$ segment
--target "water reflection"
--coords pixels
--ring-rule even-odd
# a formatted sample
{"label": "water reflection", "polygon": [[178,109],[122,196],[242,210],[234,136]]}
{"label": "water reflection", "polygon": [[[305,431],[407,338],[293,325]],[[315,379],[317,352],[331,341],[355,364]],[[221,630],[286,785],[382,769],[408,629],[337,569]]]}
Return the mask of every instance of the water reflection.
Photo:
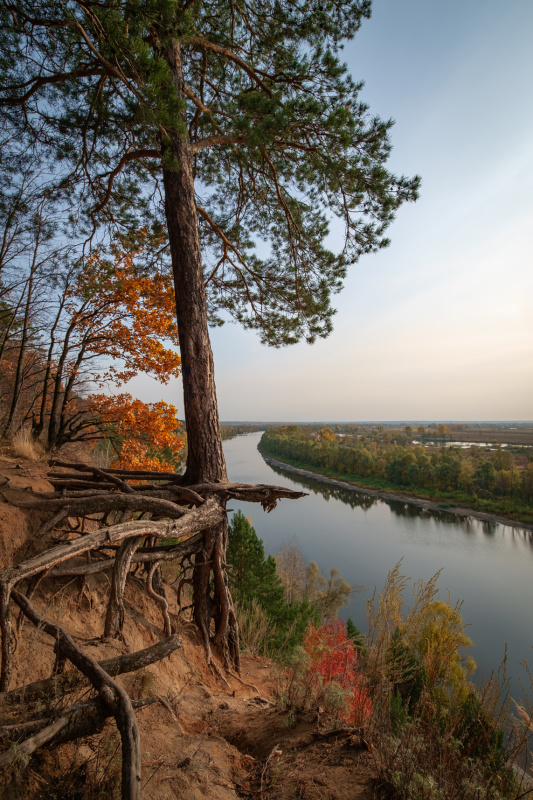
{"label": "water reflection", "polygon": [[314,494],[321,495],[327,502],[331,499],[339,500],[348,505],[353,509],[360,508],[365,511],[367,511],[379,502],[379,498],[357,492],[352,489],[348,489],[338,485],[321,481],[302,474],[293,472],[280,467],[268,461],[268,465],[276,474],[281,475],[286,479],[297,486],[306,488]]}
{"label": "water reflection", "polygon": [[528,545],[533,549],[533,530],[515,527],[505,526],[494,520],[480,520],[474,517],[457,515],[449,511],[431,509],[404,501],[373,496],[352,488],[345,487],[339,484],[313,477],[284,468],[265,459],[272,470],[297,487],[303,487],[313,494],[322,496],[325,501],[338,500],[353,509],[359,508],[366,512],[380,503],[384,503],[395,516],[410,520],[430,520],[437,525],[459,527],[466,535],[476,535],[479,530],[488,538],[494,538],[498,535],[506,536],[510,530],[512,539]]}

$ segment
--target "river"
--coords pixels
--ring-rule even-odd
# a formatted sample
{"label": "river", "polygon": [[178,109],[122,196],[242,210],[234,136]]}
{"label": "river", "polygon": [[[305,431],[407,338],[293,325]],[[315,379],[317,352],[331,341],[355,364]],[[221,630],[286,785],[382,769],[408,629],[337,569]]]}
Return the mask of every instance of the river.
{"label": "river", "polygon": [[478,665],[478,678],[498,668],[507,645],[509,674],[514,697],[521,695],[519,680],[529,683],[520,662],[527,661],[533,666],[533,531],[469,518],[460,518],[446,512],[433,512],[400,502],[385,501],[300,476],[267,464],[257,449],[261,433],[252,433],[223,442],[230,480],[252,483],[269,483],[306,491],[309,495],[299,500],[282,500],[271,514],[264,513],[258,504],[231,501],[228,507],[251,517],[256,531],[268,553],[275,554],[283,543],[296,536],[307,561],[315,560],[326,577],[334,566],[349,583],[361,587],[339,614],[345,620],[349,615],[360,629],[366,631],[365,604],[376,586],[380,590],[390,569],[402,558],[401,574],[426,581],[440,570],[439,586],[444,600],[450,590],[452,603],[461,599],[463,620],[469,623],[466,633],[476,644],[470,651]]}

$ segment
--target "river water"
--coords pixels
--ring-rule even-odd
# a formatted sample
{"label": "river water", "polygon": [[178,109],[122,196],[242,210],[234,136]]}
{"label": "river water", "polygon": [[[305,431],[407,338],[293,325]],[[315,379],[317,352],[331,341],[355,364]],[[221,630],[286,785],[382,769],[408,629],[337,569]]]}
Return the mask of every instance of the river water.
{"label": "river water", "polygon": [[348,583],[362,587],[340,613],[341,618],[351,617],[360,630],[366,631],[365,604],[376,586],[380,590],[390,569],[402,558],[401,573],[416,580],[427,580],[440,570],[439,586],[444,600],[450,590],[452,603],[461,599],[463,620],[469,623],[466,633],[476,644],[469,651],[478,664],[478,677],[498,668],[507,645],[509,674],[514,697],[521,695],[519,680],[528,683],[521,662],[528,661],[533,667],[533,531],[469,518],[460,518],[446,512],[432,512],[406,503],[386,501],[310,479],[267,464],[257,449],[261,433],[238,436],[223,443],[230,480],[281,485],[308,492],[308,496],[298,500],[282,500],[269,515],[257,504],[231,501],[228,507],[251,517],[258,536],[262,539],[267,553],[274,554],[292,537],[297,538],[307,561],[315,560],[324,576],[335,566]]}

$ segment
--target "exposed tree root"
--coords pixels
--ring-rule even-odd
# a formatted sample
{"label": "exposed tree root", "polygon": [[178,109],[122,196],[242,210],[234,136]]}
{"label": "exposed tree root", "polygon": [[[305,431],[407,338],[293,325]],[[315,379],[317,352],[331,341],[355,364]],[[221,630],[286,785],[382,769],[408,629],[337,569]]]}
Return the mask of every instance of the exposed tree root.
{"label": "exposed tree root", "polygon": [[9,607],[10,593],[14,586],[44,570],[94,549],[104,547],[108,543],[118,543],[128,538],[152,535],[161,538],[181,538],[210,527],[225,518],[225,511],[213,497],[198,508],[188,510],[177,520],[168,522],[158,521],[148,521],[128,522],[101,529],[92,533],[62,543],[24,562],[20,565],[0,572],[0,629],[2,637],[2,669],[0,679],[0,691],[7,691],[12,670],[12,660],[13,650]]}
{"label": "exposed tree root", "polygon": [[154,591],[153,585],[152,585],[155,572],[159,569],[161,561],[155,561],[149,568],[146,580],[146,588],[148,593],[156,602],[161,607],[164,623],[164,630],[167,637],[171,636],[172,631],[169,614],[168,613],[168,603],[165,597],[159,593]]}
{"label": "exposed tree root", "polygon": [[[240,678],[239,631],[226,573],[227,519],[225,504],[230,499],[258,502],[269,512],[280,498],[299,498],[303,494],[282,487],[233,483],[226,480],[187,484],[187,477],[172,473],[101,469],[85,464],[55,461],[53,466],[68,470],[48,474],[55,491],[30,493],[30,499],[10,501],[19,507],[47,510],[52,514],[37,533],[40,538],[54,530],[68,517],[78,519],[78,526],[69,525],[69,538],[12,568],[0,571],[0,625],[2,662],[0,680],[1,699],[12,703],[53,698],[56,703],[80,681],[70,671],[8,692],[13,658],[10,600],[14,600],[23,615],[56,639],[55,651],[59,663],[69,659],[99,692],[99,698],[91,703],[71,707],[60,714],[0,729],[0,740],[23,741],[17,752],[28,755],[43,744],[54,745],[100,730],[107,716],[114,715],[122,738],[123,756],[122,799],[140,799],[140,755],[138,733],[133,708],[146,702],[132,703],[125,692],[109,675],[138,668],[166,656],[182,643],[171,632],[168,606],[160,576],[161,562],[177,560],[189,563],[193,580],[183,577],[178,588],[178,597],[185,582],[193,583],[193,615],[204,644],[207,666],[229,687],[228,679],[212,654],[215,646],[228,675],[253,690],[257,689]],[[161,607],[167,639],[143,651],[98,663],[83,653],[66,630],[44,619],[15,587],[26,580],[29,592],[43,579],[82,576],[113,570],[112,583],[103,634],[114,637],[121,633],[124,617],[124,591],[131,563],[147,563],[146,593]],[[16,748],[0,757],[0,766],[14,762]],[[85,519],[97,524],[99,529],[84,533]],[[180,540],[168,546],[153,544],[162,539]],[[87,557],[86,563],[71,563],[82,555]]]}
{"label": "exposed tree root", "polygon": [[130,699],[123,687],[115,681],[90,657],[78,647],[71,636],[60,626],[52,623],[42,617],[34,608],[25,596],[13,590],[13,599],[31,621],[57,640],[58,653],[66,657],[87,677],[99,694],[100,698],[115,718],[121,736],[122,746],[122,800],[141,800],[141,767],[140,740],[136,719]]}
{"label": "exposed tree root", "polygon": [[[160,642],[138,651],[99,661],[99,666],[111,677],[136,671],[159,661],[168,656],[183,646],[183,640],[175,634]],[[0,700],[4,700],[12,704],[16,704],[21,702],[28,703],[35,701],[50,701],[52,698],[55,703],[60,698],[77,688],[81,680],[81,676],[76,673],[69,672],[46,679],[34,682],[13,690],[0,696]]]}
{"label": "exposed tree root", "polygon": [[230,669],[228,669],[228,672],[232,678],[238,682],[243,686],[251,689],[258,693],[259,693],[259,689],[253,684],[247,682],[242,679],[239,675],[235,673]]}
{"label": "exposed tree root", "polygon": [[140,545],[143,539],[142,537],[134,537],[125,540],[120,547],[114,560],[110,594],[107,608],[104,629],[104,637],[115,638],[121,634],[124,622],[124,593],[126,581],[133,555]]}

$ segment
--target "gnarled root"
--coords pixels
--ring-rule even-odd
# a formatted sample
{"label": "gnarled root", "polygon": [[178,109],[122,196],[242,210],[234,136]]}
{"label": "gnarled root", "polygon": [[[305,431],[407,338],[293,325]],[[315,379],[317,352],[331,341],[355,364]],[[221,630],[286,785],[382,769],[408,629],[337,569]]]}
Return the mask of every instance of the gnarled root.
{"label": "gnarled root", "polygon": [[166,637],[171,636],[172,631],[169,614],[168,613],[168,603],[164,595],[154,591],[153,584],[154,575],[160,568],[160,562],[156,561],[150,566],[146,580],[146,589],[148,593],[157,603],[161,608],[164,621],[164,629]]}
{"label": "gnarled root", "polygon": [[141,785],[141,761],[139,732],[131,701],[126,691],[103,670],[101,666],[78,647],[71,636],[61,626],[51,623],[38,613],[24,595],[13,590],[13,599],[31,621],[57,640],[58,650],[76,666],[89,680],[98,692],[101,699],[115,718],[121,737],[122,745],[122,800],[142,800]]}
{"label": "gnarled root", "polygon": [[116,638],[122,631],[124,620],[124,592],[127,577],[133,556],[135,552],[143,541],[143,537],[133,537],[123,542],[117,552],[114,563],[109,601],[107,607],[104,631],[104,637]]}
{"label": "gnarled root", "polygon": [[[208,662],[213,662],[211,650],[211,642],[220,650],[225,668],[240,673],[239,642],[238,627],[226,575],[225,560],[228,533],[227,518],[220,523],[204,532],[203,542],[204,548],[196,556],[193,574],[193,598],[194,618],[203,636]],[[214,634],[212,640],[210,633],[214,625]],[[213,582],[213,589],[211,592],[211,578]]]}

